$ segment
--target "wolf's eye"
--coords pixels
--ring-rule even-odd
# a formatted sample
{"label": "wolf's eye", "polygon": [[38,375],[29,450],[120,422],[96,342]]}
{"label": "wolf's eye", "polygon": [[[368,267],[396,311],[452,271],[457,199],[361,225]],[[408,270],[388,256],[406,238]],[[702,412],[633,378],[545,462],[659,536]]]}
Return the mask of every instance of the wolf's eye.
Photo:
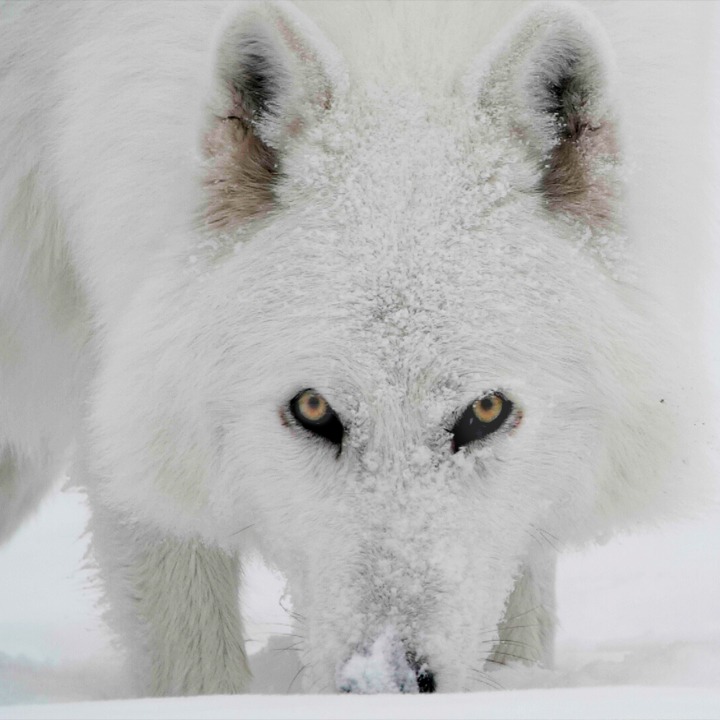
{"label": "wolf's eye", "polygon": [[492,392],[476,400],[467,407],[455,424],[452,430],[453,436],[453,449],[456,451],[474,441],[479,440],[500,428],[512,413],[513,403],[500,392]]}
{"label": "wolf's eye", "polygon": [[312,389],[306,389],[297,394],[290,402],[289,406],[293,418],[304,428],[326,439],[336,445],[341,446],[344,430],[343,426],[338,417],[325,398]]}

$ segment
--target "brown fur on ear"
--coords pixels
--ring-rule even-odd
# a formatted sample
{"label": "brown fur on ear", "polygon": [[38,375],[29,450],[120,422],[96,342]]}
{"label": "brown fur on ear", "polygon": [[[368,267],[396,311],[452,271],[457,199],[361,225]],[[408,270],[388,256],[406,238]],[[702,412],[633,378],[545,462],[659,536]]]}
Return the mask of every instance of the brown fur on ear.
{"label": "brown fur on ear", "polygon": [[599,165],[615,162],[618,152],[612,127],[609,122],[594,128],[585,118],[573,113],[568,116],[562,136],[552,150],[549,159],[549,166],[542,179],[542,188],[550,209],[569,213],[581,217],[594,226],[611,224],[613,217],[613,202],[616,192],[609,181],[604,181],[601,173],[597,172]]}
{"label": "brown fur on ear", "polygon": [[254,132],[251,124],[238,116],[218,119],[206,138],[205,148],[208,160],[205,182],[207,193],[206,221],[211,227],[219,229],[233,229],[248,219],[266,213],[274,203],[273,185],[278,172],[278,160],[276,152],[262,141]]}

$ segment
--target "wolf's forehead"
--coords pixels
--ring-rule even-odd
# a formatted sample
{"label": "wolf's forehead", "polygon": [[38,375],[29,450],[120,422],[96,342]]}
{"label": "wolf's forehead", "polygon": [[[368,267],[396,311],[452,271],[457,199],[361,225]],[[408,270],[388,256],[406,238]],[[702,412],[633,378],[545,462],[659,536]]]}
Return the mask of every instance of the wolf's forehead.
{"label": "wolf's forehead", "polygon": [[[429,242],[426,234],[412,232],[390,238],[372,237],[374,230],[358,228],[355,242],[343,243],[321,272],[324,291],[319,315],[327,318],[328,339],[354,377],[367,376],[368,383],[387,392],[397,390],[401,397],[411,397],[420,386],[424,397],[432,386],[448,392],[450,397],[476,382],[469,376],[478,375],[478,391],[483,390],[482,376],[488,383],[507,381],[513,364],[527,356],[527,348],[521,348],[520,337],[530,337],[551,322],[559,322],[568,303],[552,303],[564,290],[543,260],[525,253],[520,237],[515,243],[495,234],[469,230],[466,234],[441,232]],[[541,308],[547,308],[549,302],[555,316],[549,319]]]}
{"label": "wolf's forehead", "polygon": [[[497,292],[507,286],[501,281],[519,257],[503,239],[529,202],[528,188],[532,185],[527,166],[514,141],[477,114],[470,104],[458,98],[430,101],[416,93],[367,89],[350,103],[335,109],[300,148],[287,166],[289,205],[313,200],[307,212],[314,216],[310,223],[320,231],[311,233],[333,277],[347,278],[347,287],[367,289],[366,316],[389,322],[410,312],[450,309],[482,275],[488,292],[494,284]],[[371,296],[373,308],[367,307]]]}
{"label": "wolf's forehead", "polygon": [[309,131],[306,143],[302,143],[286,167],[295,189],[305,197],[311,195],[323,200],[338,221],[349,225],[380,224],[397,232],[445,230],[482,223],[508,196],[512,189],[528,189],[536,178],[528,178],[528,165],[515,138],[500,130],[465,97],[428,98],[417,92],[365,87],[331,110],[323,122]]}
{"label": "wolf's forehead", "polygon": [[558,246],[533,216],[539,202],[528,190],[532,185],[526,162],[515,143],[458,98],[439,103],[411,94],[393,95],[378,91],[355,100],[353,105],[335,109],[290,159],[287,167],[286,204],[305,206],[294,218],[288,242],[299,272],[324,289],[312,300],[319,315],[332,318],[330,333],[349,337],[357,366],[380,367],[394,385],[412,385],[420,374],[452,375],[454,364],[461,373],[469,366],[498,368],[498,358],[507,357],[513,329],[529,321],[536,308],[548,306],[548,298],[563,293],[562,268],[554,259]]}

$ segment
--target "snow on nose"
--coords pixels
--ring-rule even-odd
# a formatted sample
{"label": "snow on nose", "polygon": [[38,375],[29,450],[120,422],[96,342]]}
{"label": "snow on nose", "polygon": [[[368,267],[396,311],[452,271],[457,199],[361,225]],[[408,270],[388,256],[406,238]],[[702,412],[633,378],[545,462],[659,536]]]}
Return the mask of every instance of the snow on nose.
{"label": "snow on nose", "polygon": [[336,683],[338,690],[342,692],[363,694],[386,693],[406,693],[435,692],[435,681],[432,673],[425,663],[416,662],[413,652],[408,651],[393,628],[388,627],[373,643],[369,649],[354,654],[338,671]]}

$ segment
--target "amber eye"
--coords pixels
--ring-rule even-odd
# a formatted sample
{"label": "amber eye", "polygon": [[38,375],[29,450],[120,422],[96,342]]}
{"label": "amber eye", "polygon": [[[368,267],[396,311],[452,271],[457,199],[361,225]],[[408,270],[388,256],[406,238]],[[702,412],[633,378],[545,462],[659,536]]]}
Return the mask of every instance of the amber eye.
{"label": "amber eye", "polygon": [[312,389],[306,389],[297,394],[290,402],[289,407],[293,418],[305,429],[341,447],[344,430],[343,426],[337,415],[325,398]]}
{"label": "amber eye", "polygon": [[322,396],[310,390],[306,390],[300,396],[297,401],[297,406],[298,412],[304,420],[311,422],[321,422],[331,411],[328,403]]}
{"label": "amber eye", "polygon": [[472,406],[475,417],[482,423],[491,423],[497,419],[501,414],[504,406],[505,399],[497,393],[493,393],[475,401]]}
{"label": "amber eye", "polygon": [[453,436],[453,447],[456,451],[474,441],[480,440],[499,429],[512,413],[513,405],[502,393],[496,391],[487,394],[471,403],[456,422],[452,430]]}

